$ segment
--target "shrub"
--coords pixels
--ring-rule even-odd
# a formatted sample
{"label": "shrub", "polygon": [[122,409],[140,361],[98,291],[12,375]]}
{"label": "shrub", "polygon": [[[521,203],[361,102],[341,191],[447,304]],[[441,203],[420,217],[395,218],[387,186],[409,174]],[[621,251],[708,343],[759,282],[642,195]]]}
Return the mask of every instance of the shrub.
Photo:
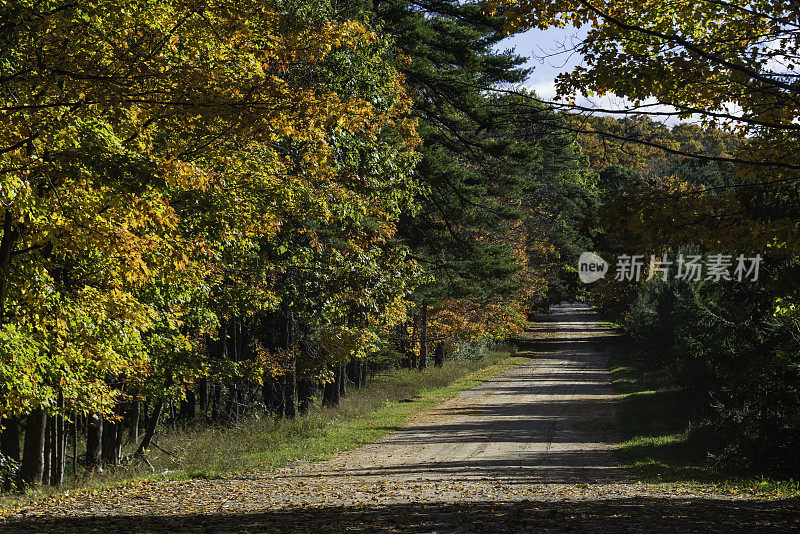
{"label": "shrub", "polygon": [[762,268],[762,276],[758,283],[691,283],[677,280],[648,282],[643,285],[631,309],[625,330],[635,343],[640,358],[647,358],[653,367],[665,370],[687,395],[693,416],[692,432],[707,438],[709,456],[721,467],[738,471],[755,471],[783,476],[800,474],[800,394],[800,344],[798,340],[798,313],[789,301],[778,297],[781,286],[779,281],[784,265],[773,265]]}

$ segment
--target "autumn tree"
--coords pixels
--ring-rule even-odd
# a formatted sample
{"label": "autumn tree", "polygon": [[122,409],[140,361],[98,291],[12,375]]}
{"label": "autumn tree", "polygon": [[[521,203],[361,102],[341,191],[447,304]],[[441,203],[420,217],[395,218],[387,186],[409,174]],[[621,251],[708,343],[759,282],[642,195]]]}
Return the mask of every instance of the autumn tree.
{"label": "autumn tree", "polygon": [[[402,248],[388,245],[399,214],[413,197],[415,183],[409,178],[416,138],[400,76],[380,60],[388,45],[357,21],[332,22],[323,3],[224,2],[199,7],[190,2],[136,4],[109,2],[89,6],[51,2],[4,4],[1,32],[4,99],[0,112],[3,216],[0,345],[5,455],[19,459],[14,447],[20,417],[28,418],[28,429],[58,423],[63,416],[84,421],[91,442],[102,441],[105,460],[116,461],[122,421],[141,398],[151,400],[143,451],[165,404],[184,400],[206,376],[226,382],[231,407],[244,398],[235,387],[242,380],[258,381],[280,355],[276,351],[260,358],[241,325],[255,315],[287,307],[290,318],[304,314],[319,329],[360,327],[366,334],[401,316],[416,268]],[[38,484],[46,472],[48,434],[28,431],[22,460],[24,482]],[[330,357],[347,358],[367,349],[369,340],[357,339],[343,350],[329,349]],[[88,462],[101,461],[92,451]]]}
{"label": "autumn tree", "polygon": [[[730,192],[731,212],[748,210],[747,218],[789,238],[781,241],[786,248],[796,241],[793,231],[796,215],[787,202],[797,196],[797,118],[800,110],[796,96],[798,81],[795,71],[798,54],[798,6],[794,3],[759,2],[744,4],[733,2],[598,2],[499,1],[487,3],[487,9],[502,11],[508,19],[507,28],[511,32],[522,28],[570,25],[589,27],[588,35],[576,48],[586,63],[559,77],[557,84],[559,94],[568,97],[578,92],[601,95],[612,93],[629,99],[633,104],[632,111],[648,112],[638,104],[654,102],[672,107],[676,112],[655,112],[687,118],[697,116],[707,124],[740,133],[751,139],[727,160],[738,165],[738,174],[750,184]],[[768,231],[758,235],[753,241],[768,239]],[[752,209],[758,204],[774,206],[767,210]]]}

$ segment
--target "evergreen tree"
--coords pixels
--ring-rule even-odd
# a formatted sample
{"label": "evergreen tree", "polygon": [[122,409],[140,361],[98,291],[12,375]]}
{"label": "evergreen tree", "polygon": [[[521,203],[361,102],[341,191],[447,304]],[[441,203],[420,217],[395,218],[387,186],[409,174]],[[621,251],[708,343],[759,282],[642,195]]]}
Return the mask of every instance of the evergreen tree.
{"label": "evergreen tree", "polygon": [[511,281],[519,268],[506,243],[494,238],[506,234],[509,223],[520,217],[519,204],[523,195],[524,177],[517,169],[525,157],[512,139],[498,133],[509,125],[503,119],[502,109],[492,104],[486,94],[486,89],[501,84],[511,84],[523,81],[528,71],[519,67],[524,60],[509,51],[497,52],[494,47],[503,39],[500,17],[485,16],[479,3],[442,0],[423,2],[404,0],[375,0],[370,7],[386,32],[393,36],[400,55],[407,86],[414,97],[414,112],[420,121],[419,130],[423,139],[422,158],[416,170],[424,189],[420,201],[422,208],[416,215],[407,214],[401,221],[398,232],[435,280],[422,288],[417,295],[418,302],[434,304],[446,298],[476,297],[485,298],[513,289]]}

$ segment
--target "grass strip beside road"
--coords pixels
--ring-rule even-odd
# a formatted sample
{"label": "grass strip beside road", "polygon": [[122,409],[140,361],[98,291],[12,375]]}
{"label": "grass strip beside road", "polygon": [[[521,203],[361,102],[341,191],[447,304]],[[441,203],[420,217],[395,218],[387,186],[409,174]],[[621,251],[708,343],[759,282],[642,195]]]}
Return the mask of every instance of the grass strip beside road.
{"label": "grass strip beside road", "polygon": [[[399,369],[379,375],[365,388],[348,392],[337,409],[315,409],[309,414],[293,421],[253,420],[238,427],[214,430],[202,429],[183,434],[183,440],[189,442],[181,461],[174,461],[186,477],[218,476],[230,473],[280,467],[296,461],[319,461],[338,453],[371,442],[400,427],[409,418],[489,379],[522,362],[526,358],[514,358],[507,352],[494,352],[477,361],[448,362],[441,368],[432,367],[422,371]],[[168,443],[166,450],[180,448],[180,442]]]}
{"label": "grass strip beside road", "polygon": [[769,497],[800,497],[800,484],[794,480],[780,481],[756,475],[744,475],[716,469],[708,455],[709,445],[690,432],[690,411],[683,391],[672,382],[666,372],[653,369],[645,359],[636,356],[632,346],[621,343],[612,349],[610,365],[612,387],[621,396],[616,413],[623,441],[616,453],[618,461],[636,477],[644,481],[688,484],[711,484],[737,492],[746,491]]}

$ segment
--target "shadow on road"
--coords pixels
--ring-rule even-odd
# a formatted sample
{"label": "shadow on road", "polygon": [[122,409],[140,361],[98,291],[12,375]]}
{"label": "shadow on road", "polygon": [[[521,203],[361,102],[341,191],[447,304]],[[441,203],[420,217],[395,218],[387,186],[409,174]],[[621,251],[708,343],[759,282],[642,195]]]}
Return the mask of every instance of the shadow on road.
{"label": "shadow on road", "polygon": [[658,498],[636,498],[556,502],[526,501],[519,502],[414,503],[364,507],[327,507],[297,508],[248,514],[218,514],[175,516],[118,516],[114,517],[31,520],[0,525],[0,532],[29,533],[37,532],[88,533],[152,533],[171,532],[194,533],[341,532],[375,532],[388,531],[398,533],[427,532],[451,533],[472,532],[618,532],[797,532],[800,527],[795,501],[732,501],[701,499],[686,501]]}

